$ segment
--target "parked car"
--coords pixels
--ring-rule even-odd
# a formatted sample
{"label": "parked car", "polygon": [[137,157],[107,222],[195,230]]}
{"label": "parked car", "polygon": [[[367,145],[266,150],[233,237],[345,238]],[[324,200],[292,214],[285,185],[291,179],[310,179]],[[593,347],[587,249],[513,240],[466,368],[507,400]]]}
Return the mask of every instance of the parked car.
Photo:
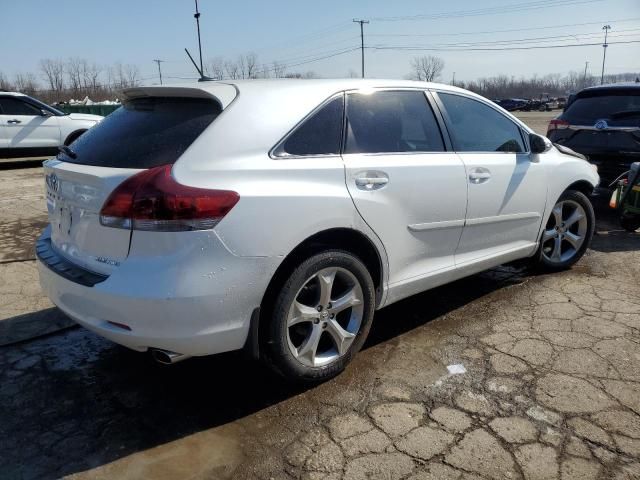
{"label": "parked car", "polygon": [[597,165],[604,184],[608,185],[630,168],[630,164],[640,158],[640,83],[620,83],[586,88],[575,95],[562,114],[549,123],[547,135],[549,139],[556,143],[566,146],[589,157],[589,161]]}
{"label": "parked car", "polygon": [[557,108],[562,109],[563,109],[563,111],[567,104],[567,98],[565,97],[558,97],[557,100]]}
{"label": "parked car", "polygon": [[503,108],[508,111],[516,111],[521,109],[526,106],[528,100],[513,98],[508,99],[503,99],[495,102]]}
{"label": "parked car", "polygon": [[561,270],[574,264],[586,251],[594,230],[594,212],[587,196],[598,183],[597,173],[581,156],[565,149],[566,154],[487,99],[455,87],[421,82],[370,80],[255,80],[125,88],[123,106],[77,140],[70,148],[44,164],[49,223],[36,245],[41,286],[54,303],[74,320],[102,336],[138,351],[149,351],[163,363],[244,348],[288,378],[309,381],[324,380],[340,372],[363,345],[376,310],[417,293],[522,257],[547,270]]}
{"label": "parked car", "polygon": [[102,116],[85,114],[66,114],[29,96],[14,92],[0,92],[0,158],[37,157],[57,155],[58,146],[69,145],[87,130],[102,120]]}

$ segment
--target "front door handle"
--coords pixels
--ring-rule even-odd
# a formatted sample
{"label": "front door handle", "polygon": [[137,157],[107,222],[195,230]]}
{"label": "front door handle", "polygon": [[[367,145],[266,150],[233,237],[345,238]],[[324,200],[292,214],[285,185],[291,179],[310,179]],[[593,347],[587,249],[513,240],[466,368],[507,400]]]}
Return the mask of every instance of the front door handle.
{"label": "front door handle", "polygon": [[17,124],[21,123],[21,120],[15,119],[11,119],[10,121],[9,119],[7,123],[12,124]]}
{"label": "front door handle", "polygon": [[389,179],[385,177],[357,177],[355,180],[356,185],[361,189],[372,190],[383,187],[385,185],[389,182]]}
{"label": "front door handle", "polygon": [[491,171],[486,168],[482,167],[478,167],[473,169],[469,172],[469,181],[474,184],[478,184],[486,182],[491,178]]}

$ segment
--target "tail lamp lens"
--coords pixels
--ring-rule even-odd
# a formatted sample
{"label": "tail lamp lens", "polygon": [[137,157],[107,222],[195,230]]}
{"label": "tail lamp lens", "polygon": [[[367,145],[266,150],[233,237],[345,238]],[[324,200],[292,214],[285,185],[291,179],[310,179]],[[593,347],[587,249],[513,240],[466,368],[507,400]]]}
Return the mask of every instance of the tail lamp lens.
{"label": "tail lamp lens", "polygon": [[204,189],[182,185],[175,181],[171,175],[172,165],[165,165],[143,171],[127,179],[118,186],[107,199],[100,212],[100,222],[103,226],[146,231],[184,231],[212,229],[232,209],[239,200],[239,195],[234,191]]}
{"label": "tail lamp lens", "polygon": [[570,124],[567,121],[559,119],[554,119],[549,122],[548,129],[548,133],[555,130],[561,129],[568,128]]}

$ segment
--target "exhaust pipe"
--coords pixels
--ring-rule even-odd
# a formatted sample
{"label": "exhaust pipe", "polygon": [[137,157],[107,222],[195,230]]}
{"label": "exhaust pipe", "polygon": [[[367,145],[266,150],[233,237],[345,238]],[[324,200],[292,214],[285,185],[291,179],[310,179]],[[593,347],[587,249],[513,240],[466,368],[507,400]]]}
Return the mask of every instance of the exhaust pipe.
{"label": "exhaust pipe", "polygon": [[162,364],[174,364],[187,359],[191,357],[188,355],[160,349],[151,349],[151,354],[154,360]]}

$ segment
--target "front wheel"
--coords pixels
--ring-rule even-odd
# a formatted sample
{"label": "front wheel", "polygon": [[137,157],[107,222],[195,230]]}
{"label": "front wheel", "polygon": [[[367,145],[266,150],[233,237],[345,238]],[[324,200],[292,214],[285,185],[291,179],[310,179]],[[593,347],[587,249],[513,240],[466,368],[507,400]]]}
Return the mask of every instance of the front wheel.
{"label": "front wheel", "polygon": [[333,250],[314,255],[300,264],[288,277],[277,296],[271,316],[267,341],[269,361],[276,370],[286,378],[294,381],[311,382],[324,381],[341,372],[360,348],[366,339],[374,313],[375,297],[373,281],[367,269],[360,259],[348,252]]}
{"label": "front wheel", "polygon": [[534,258],[536,264],[546,270],[560,270],[565,269],[576,263],[584,254],[590,244],[595,228],[595,217],[593,207],[590,201],[581,191],[567,190],[561,196],[553,208],[550,216],[542,234],[538,250]]}

